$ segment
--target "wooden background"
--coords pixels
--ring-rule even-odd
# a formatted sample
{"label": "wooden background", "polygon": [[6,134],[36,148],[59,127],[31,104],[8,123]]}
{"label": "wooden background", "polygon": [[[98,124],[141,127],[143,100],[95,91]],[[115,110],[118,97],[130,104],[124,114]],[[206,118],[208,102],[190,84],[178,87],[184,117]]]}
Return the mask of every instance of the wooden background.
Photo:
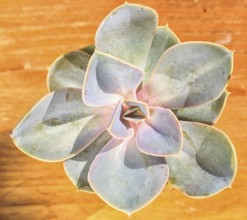
{"label": "wooden background", "polygon": [[[94,35],[97,27],[108,12],[125,1],[119,0],[0,0],[0,146],[0,219],[22,220],[43,219],[118,220],[129,219],[126,215],[114,210],[99,199],[96,195],[77,192],[64,173],[62,163],[43,163],[30,158],[20,152],[11,141],[8,134],[17,122],[31,106],[47,93],[46,84],[47,69],[56,57],[66,52],[77,49],[94,42]],[[137,0],[134,2],[145,4],[157,10],[160,16],[160,25],[169,23],[170,27],[176,32],[182,41],[202,40],[216,42],[226,46],[232,50],[236,50],[234,72],[228,90],[232,93],[221,118],[216,125],[229,135],[235,145],[239,163],[238,172],[232,189],[228,189],[213,197],[201,200],[197,200],[185,197],[182,193],[168,186],[156,200],[144,209],[134,214],[130,219],[137,220],[154,219],[158,220],[173,219],[210,219],[215,220],[222,219],[247,220],[247,165],[247,73],[247,0],[156,0],[144,1]]]}

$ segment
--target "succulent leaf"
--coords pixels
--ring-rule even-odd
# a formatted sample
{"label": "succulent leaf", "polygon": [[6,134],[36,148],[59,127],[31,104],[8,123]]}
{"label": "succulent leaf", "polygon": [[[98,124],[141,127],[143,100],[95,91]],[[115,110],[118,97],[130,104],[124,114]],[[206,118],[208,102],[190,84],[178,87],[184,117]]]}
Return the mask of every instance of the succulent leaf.
{"label": "succulent leaf", "polygon": [[66,88],[81,88],[83,83],[84,78],[88,63],[90,59],[91,55],[85,52],[81,51],[77,50],[79,51],[73,51],[63,55],[56,59],[50,67],[48,71],[47,82],[48,86],[48,90],[51,92],[59,89]]}
{"label": "succulent leaf", "polygon": [[88,174],[90,166],[96,156],[99,152],[107,143],[112,137],[107,131],[105,131],[94,141],[84,150],[75,156],[65,161],[64,162],[64,168],[67,175],[71,181],[76,187],[79,191],[93,192],[93,190],[90,186],[88,180]]}
{"label": "succulent leaf", "polygon": [[172,185],[181,190],[187,195],[193,197],[206,197],[211,196],[219,192],[228,187],[230,187],[234,178],[236,173],[237,161],[234,148],[231,142],[227,136],[219,130],[208,125],[192,122],[188,122],[180,121],[183,130],[184,140],[182,151],[178,157],[172,157],[166,158],[170,170],[169,181]]}
{"label": "succulent leaf", "polygon": [[93,55],[93,54],[95,50],[95,45],[93,44],[91,45],[89,45],[80,49],[80,50],[85,52],[89,54],[90,56]]}
{"label": "succulent leaf", "polygon": [[174,108],[172,109],[196,106],[202,104],[208,103],[218,98],[224,91],[231,75],[233,62],[233,52],[219,45],[205,42],[190,42],[188,43],[180,43],[170,48],[164,52],[154,70],[153,75],[146,85],[137,94],[138,99],[145,101],[152,106],[158,106],[166,108]]}
{"label": "succulent leaf", "polygon": [[129,215],[149,204],[161,192],[167,181],[169,169],[163,157],[155,157],[144,154],[137,149],[134,138],[124,140],[114,139],[113,137],[95,158],[90,168],[88,177],[90,185],[97,194],[107,203],[117,209],[128,214]]}
{"label": "succulent leaf", "polygon": [[111,109],[107,107],[101,108],[94,108],[86,106],[82,101],[81,90],[74,88],[65,88],[51,93],[46,96],[29,111],[12,132],[11,136],[17,147],[25,153],[36,159],[51,162],[62,161],[74,156],[85,148],[101,134],[109,126],[111,115]]}
{"label": "succulent leaf", "polygon": [[237,159],[233,144],[223,132],[208,125],[216,122],[222,112],[229,94],[225,89],[232,73],[233,63],[233,52],[220,45],[207,42],[194,42],[180,43],[179,39],[168,26],[158,27],[158,14],[152,9],[144,6],[126,3],[111,12],[100,25],[95,36],[95,45],[90,45],[63,55],[55,60],[49,69],[47,79],[49,94],[39,101],[23,118],[13,130],[10,135],[17,147],[29,156],[42,161],[51,162],[63,161],[66,174],[79,191],[94,192],[107,203],[114,208],[130,215],[146,206],[158,196],[168,181],[189,197],[200,198],[214,195],[226,188],[230,188],[237,171]]}
{"label": "succulent leaf", "polygon": [[165,26],[161,26],[156,29],[155,35],[152,42],[151,47],[149,51],[144,70],[145,74],[143,81],[143,84],[146,84],[151,75],[158,61],[161,56],[167,49],[176,44],[180,43],[180,41],[173,31],[167,25]]}
{"label": "succulent leaf", "polygon": [[125,112],[122,117],[126,120],[132,122],[136,124],[142,121],[143,121],[150,116],[149,113],[148,107],[145,103],[137,101],[130,100],[125,100],[124,103],[124,105],[128,108]]}
{"label": "succulent leaf", "polygon": [[125,3],[111,12],[103,21],[99,27],[97,31],[95,41],[97,50],[110,54],[132,64],[138,66],[136,67],[144,68],[147,55],[152,42],[157,25],[158,21],[158,16],[156,12],[152,9],[144,6],[132,4]]}
{"label": "succulent leaf", "polygon": [[120,99],[116,107],[111,120],[111,123],[108,129],[109,132],[113,137],[123,139],[132,137],[134,134],[134,130],[127,121],[122,119],[122,118],[123,111],[122,100]]}
{"label": "succulent leaf", "polygon": [[90,106],[101,106],[113,104],[116,104],[121,97],[129,98],[135,100],[136,98],[135,92],[142,79],[144,75],[143,71],[135,67],[109,55],[100,52],[96,50],[93,55],[89,63],[84,82],[83,87],[83,98],[85,103]]}
{"label": "succulent leaf", "polygon": [[178,154],[181,149],[182,145],[182,132],[178,121],[176,117],[173,112],[167,109],[156,107],[152,107],[154,108],[149,108],[150,113],[150,117],[145,121],[140,123],[138,126],[136,138],[137,145],[139,150],[147,154],[158,156],[165,156],[174,155]]}
{"label": "succulent leaf", "polygon": [[212,102],[204,104],[199,106],[184,108],[178,109],[173,111],[178,118],[178,119],[186,121],[191,121],[204,123],[213,125],[219,118],[225,106],[229,93],[225,90],[220,97]]}

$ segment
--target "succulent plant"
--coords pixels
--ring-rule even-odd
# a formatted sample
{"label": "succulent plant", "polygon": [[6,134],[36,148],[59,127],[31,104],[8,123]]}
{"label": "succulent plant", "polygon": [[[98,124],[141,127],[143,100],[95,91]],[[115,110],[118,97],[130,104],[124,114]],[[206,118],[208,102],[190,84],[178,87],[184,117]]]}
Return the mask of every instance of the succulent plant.
{"label": "succulent plant", "polygon": [[21,151],[38,160],[52,162],[64,161],[64,167],[67,175],[79,191],[94,192],[107,203],[118,210],[130,214],[144,207],[159,195],[168,182],[188,196],[196,198],[204,198],[215,194],[231,186],[236,173],[237,161],[233,145],[227,135],[212,126],[219,117],[229,94],[226,89],[233,68],[233,52],[217,44],[205,42],[194,42],[180,43],[179,39],[168,26],[158,26],[158,15],[153,9],[139,5],[125,3],[112,11],[102,22],[96,33],[95,44],[66,54],[58,58],[51,66],[48,73],[48,87],[50,93],[31,109],[18,124],[11,134],[14,142]]}

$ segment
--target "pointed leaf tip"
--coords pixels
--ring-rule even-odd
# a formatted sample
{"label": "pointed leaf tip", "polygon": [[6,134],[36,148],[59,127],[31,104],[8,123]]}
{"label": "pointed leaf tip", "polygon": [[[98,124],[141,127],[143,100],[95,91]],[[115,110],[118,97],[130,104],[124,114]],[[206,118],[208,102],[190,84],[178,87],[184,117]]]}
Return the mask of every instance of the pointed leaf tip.
{"label": "pointed leaf tip", "polygon": [[62,161],[71,157],[78,153],[86,147],[99,135],[106,129],[110,121],[111,114],[111,109],[107,107],[103,109],[87,107],[82,101],[81,93],[81,89],[70,88],[66,88],[51,93],[46,96],[31,109],[18,124],[12,133],[13,141],[19,149],[28,155],[36,159],[49,162],[53,162]]}
{"label": "pointed leaf tip", "polygon": [[119,140],[113,138],[99,153],[94,160],[90,168],[88,177],[90,185],[99,196],[107,203],[114,208],[123,212],[129,215],[147,205],[158,196],[166,184],[169,170],[164,158],[160,157],[155,157],[143,154],[137,149],[134,137],[127,140]]}
{"label": "pointed leaf tip", "polygon": [[112,11],[104,20],[99,27],[96,33],[95,41],[96,43],[96,48],[101,51],[110,54],[119,58],[127,62],[135,65],[141,68],[144,67],[147,54],[153,39],[154,33],[157,26],[158,20],[157,12],[150,8],[141,5],[125,3]]}
{"label": "pointed leaf tip", "polygon": [[232,74],[233,60],[227,49],[220,45],[204,42],[188,42],[178,44],[168,49],[161,57],[154,70],[153,76],[143,88],[138,92],[137,96],[139,100],[146,100],[150,105],[163,107],[173,109],[196,106],[208,103],[218,98],[226,88],[230,75]]}

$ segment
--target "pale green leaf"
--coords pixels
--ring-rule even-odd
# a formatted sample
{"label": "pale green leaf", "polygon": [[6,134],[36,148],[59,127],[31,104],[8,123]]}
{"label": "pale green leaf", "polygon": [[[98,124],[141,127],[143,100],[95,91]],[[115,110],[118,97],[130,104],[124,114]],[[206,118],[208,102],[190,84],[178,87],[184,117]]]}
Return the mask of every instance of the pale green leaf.
{"label": "pale green leaf", "polygon": [[234,147],[227,136],[219,130],[211,126],[194,122],[189,122],[181,121],[184,138],[184,142],[182,150],[178,157],[167,157],[166,160],[169,166],[170,175],[169,176],[169,180],[171,184],[182,191],[187,195],[193,197],[206,197],[211,196],[223,190],[223,189],[231,187],[234,178],[236,173],[237,165],[237,160]]}
{"label": "pale green leaf", "polygon": [[158,196],[166,184],[168,176],[168,167],[163,157],[155,157],[144,154],[137,149],[134,137],[127,140],[114,139],[113,137],[95,158],[90,168],[88,177],[90,185],[97,194],[106,202],[113,207],[129,215],[147,205]]}
{"label": "pale green leaf", "polygon": [[168,26],[168,25],[164,26],[161,26],[156,29],[156,32],[151,45],[146,62],[145,69],[144,68],[145,75],[143,80],[143,84],[146,84],[152,73],[158,61],[163,53],[169,48],[180,42],[178,38]]}
{"label": "pale green leaf", "polygon": [[130,126],[129,122],[125,120],[122,118],[123,110],[123,104],[121,98],[115,108],[112,119],[111,118],[111,123],[108,129],[109,132],[113,137],[123,139],[129,138],[133,136],[134,134],[134,129]]}
{"label": "pale green leaf", "polygon": [[217,44],[202,42],[190,42],[186,43],[180,43],[168,49],[161,57],[154,70],[152,77],[144,87],[137,94],[139,100],[146,101],[151,106],[158,106],[173,109],[196,106],[211,102],[219,97],[225,89],[232,73],[233,59],[233,52]]}
{"label": "pale green leaf", "polygon": [[85,52],[89,54],[89,55],[93,55],[93,54],[95,50],[95,45],[93,44],[91,45],[89,45],[82,48],[80,50]]}
{"label": "pale green leaf", "polygon": [[51,92],[62,88],[82,88],[82,86],[87,66],[91,56],[87,53],[82,51],[77,50],[79,51],[73,51],[61,56],[55,60],[48,70],[47,82],[49,91]]}
{"label": "pale green leaf", "polygon": [[101,134],[109,125],[112,112],[110,108],[106,107],[102,108],[94,108],[86,106],[82,101],[81,90],[73,88],[65,88],[51,93],[46,96],[31,109],[18,124],[11,135],[16,146],[22,151],[32,157],[40,160],[53,162],[58,161],[62,161],[71,157],[82,151],[85,148]]}
{"label": "pale green leaf", "polygon": [[69,159],[64,162],[64,168],[66,173],[69,178],[79,191],[93,192],[93,191],[89,184],[88,179],[88,174],[90,166],[94,159],[100,151],[112,137],[107,131],[105,131],[94,141],[84,150],[75,156]]}
{"label": "pale green leaf", "polygon": [[107,54],[102,53],[96,50],[93,55],[90,61],[86,74],[83,86],[83,97],[84,101],[87,105],[94,106],[101,106],[113,104],[117,104],[120,98],[123,97],[132,99],[136,99],[136,90],[142,79],[144,75],[143,71],[138,68],[118,59]]}
{"label": "pale green leaf", "polygon": [[149,108],[150,113],[150,117],[143,122],[141,122],[138,126],[136,137],[136,141],[137,143],[138,149],[147,154],[157,156],[169,156],[178,154],[181,149],[182,145],[182,132],[178,121],[176,117],[173,112],[168,109],[161,108],[157,107]]}
{"label": "pale green leaf", "polygon": [[184,108],[173,110],[176,116],[181,120],[188,121],[192,121],[204,123],[213,125],[219,118],[223,110],[227,100],[229,93],[225,90],[220,97],[212,102],[204,104],[199,106]]}
{"label": "pale green leaf", "polygon": [[153,39],[157,25],[158,21],[158,16],[156,12],[152,9],[144,6],[126,3],[113,10],[103,21],[99,27],[97,31],[95,40],[96,48],[101,51],[112,55],[117,57],[138,67],[144,68],[147,55]]}

